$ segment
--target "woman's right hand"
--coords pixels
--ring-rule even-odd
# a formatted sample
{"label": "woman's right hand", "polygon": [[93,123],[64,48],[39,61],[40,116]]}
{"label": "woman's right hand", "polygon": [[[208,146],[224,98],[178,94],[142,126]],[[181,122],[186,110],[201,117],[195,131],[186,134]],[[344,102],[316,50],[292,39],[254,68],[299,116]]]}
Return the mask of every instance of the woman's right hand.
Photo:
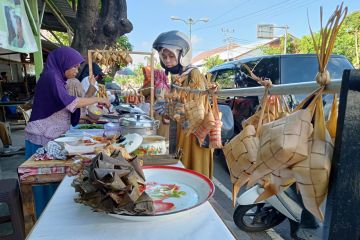
{"label": "woman's right hand", "polygon": [[97,82],[94,76],[90,76],[92,77],[89,76],[89,82],[91,85],[95,86],[96,82]]}
{"label": "woman's right hand", "polygon": [[98,97],[98,103],[103,104],[108,108],[112,107],[111,106],[111,104],[108,98],[102,98]]}

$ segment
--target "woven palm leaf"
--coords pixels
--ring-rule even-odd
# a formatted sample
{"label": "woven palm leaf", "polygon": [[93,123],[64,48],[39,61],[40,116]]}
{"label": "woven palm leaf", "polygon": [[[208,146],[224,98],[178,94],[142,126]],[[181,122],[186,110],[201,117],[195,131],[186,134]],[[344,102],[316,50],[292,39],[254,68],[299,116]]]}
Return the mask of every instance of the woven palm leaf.
{"label": "woven palm leaf", "polygon": [[315,216],[323,222],[324,216],[320,209],[320,205],[325,198],[327,193],[331,162],[333,151],[333,144],[329,133],[325,126],[323,106],[321,95],[316,106],[314,129],[313,137],[309,142],[309,155],[307,159],[294,165],[292,170],[296,179],[297,185],[302,197],[305,207]]}
{"label": "woven palm leaf", "polygon": [[264,192],[260,194],[260,195],[256,200],[255,202],[259,202],[267,199],[268,198],[278,194],[279,193],[285,190],[293,184],[296,180],[293,175],[293,172],[288,168],[283,168],[285,169],[278,170],[273,172],[269,175],[264,178],[263,179],[263,184]]}
{"label": "woven palm leaf", "polygon": [[233,201],[233,205],[235,208],[236,198],[238,193],[240,189],[249,179],[250,174],[253,170],[257,156],[259,144],[259,139],[258,134],[260,130],[265,109],[268,102],[268,88],[265,88],[265,93],[262,99],[260,110],[255,114],[259,113],[257,131],[254,125],[248,125],[243,128],[243,130],[222,148],[226,159],[227,164],[230,174],[231,181],[233,184],[232,193]]}
{"label": "woven palm leaf", "polygon": [[286,117],[277,120],[263,125],[261,129],[259,151],[255,169],[250,177],[249,186],[253,185],[258,180],[274,171],[282,169],[304,160],[308,157],[308,141],[311,136],[313,129],[311,121],[312,119],[312,111],[308,109],[303,109],[295,112]]}

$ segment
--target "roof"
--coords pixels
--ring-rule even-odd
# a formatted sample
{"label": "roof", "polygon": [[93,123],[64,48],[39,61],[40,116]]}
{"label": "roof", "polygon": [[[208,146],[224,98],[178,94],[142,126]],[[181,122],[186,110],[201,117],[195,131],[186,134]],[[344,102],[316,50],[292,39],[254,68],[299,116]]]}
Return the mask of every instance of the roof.
{"label": "roof", "polygon": [[[12,62],[16,62],[20,63],[21,62],[21,58],[20,55],[24,53],[15,52],[7,49],[1,48],[0,49],[0,60]],[[42,50],[43,54],[46,54],[60,46],[56,44],[43,39],[41,39]]]}
{"label": "roof", "polygon": [[[274,44],[276,45],[281,43],[279,42],[280,37],[275,37],[277,38],[267,39],[263,39],[259,41],[249,44],[244,45],[232,44],[230,48],[229,49],[225,46],[220,47],[207,51],[201,53],[196,56],[192,59],[192,64],[197,65],[199,66],[203,64],[205,59],[212,56],[219,55],[220,59],[239,59],[241,56],[253,51],[257,49],[262,46]],[[289,33],[288,33],[291,38],[291,39],[295,39],[297,37],[295,37]]]}
{"label": "roof", "polygon": [[[223,46],[203,52],[192,58],[192,63],[196,63],[196,62],[200,61],[217,54],[228,50],[228,46],[226,45],[224,46]],[[233,49],[238,47],[241,45],[235,44],[230,44],[229,47],[229,49]]]}
{"label": "roof", "polygon": [[[67,32],[66,28],[61,24],[50,9],[47,3],[46,5],[42,23],[41,25],[41,29],[52,30],[54,31]],[[76,13],[71,7],[67,0],[53,0],[52,1],[55,6],[59,11],[65,18],[68,23],[74,28],[75,25]],[[41,15],[41,13],[43,6],[45,0],[37,0],[38,2],[39,15]]]}

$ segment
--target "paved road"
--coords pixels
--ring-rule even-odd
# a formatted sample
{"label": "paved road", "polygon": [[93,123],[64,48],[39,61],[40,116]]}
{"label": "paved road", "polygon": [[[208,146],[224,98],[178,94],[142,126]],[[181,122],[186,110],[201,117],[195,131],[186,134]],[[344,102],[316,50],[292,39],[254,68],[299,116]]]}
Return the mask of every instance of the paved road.
{"label": "paved road", "polygon": [[[214,181],[216,188],[214,198],[220,210],[218,212],[222,217],[229,228],[237,239],[242,240],[250,239],[257,240],[276,239],[280,239],[291,240],[290,235],[289,228],[290,230],[289,222],[286,220],[280,225],[276,227],[272,230],[266,232],[252,233],[246,233],[237,228],[233,221],[232,215],[233,217],[234,208],[232,207],[231,194],[231,184],[229,174],[226,167],[225,159],[221,155],[215,154],[214,169]],[[244,191],[242,188],[240,193]]]}

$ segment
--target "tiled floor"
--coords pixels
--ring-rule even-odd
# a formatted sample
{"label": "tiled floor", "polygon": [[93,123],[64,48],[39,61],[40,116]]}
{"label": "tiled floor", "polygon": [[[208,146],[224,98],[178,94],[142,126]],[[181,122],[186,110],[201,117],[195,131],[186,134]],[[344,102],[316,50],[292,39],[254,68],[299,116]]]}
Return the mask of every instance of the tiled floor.
{"label": "tiled floor", "polygon": [[[0,179],[17,178],[17,167],[22,164],[25,160],[25,155],[23,154],[14,155],[5,157],[0,155]],[[12,140],[13,146],[19,146],[24,147],[24,126],[17,126],[12,128],[11,133]],[[12,228],[11,223],[0,224],[0,237],[6,235],[10,234],[12,232]],[[3,203],[0,203],[0,216],[9,215],[9,213],[7,205]],[[0,150],[3,146],[0,140]]]}
{"label": "tiled floor", "polygon": [[[11,156],[5,157],[7,156],[1,156],[0,159],[0,179],[13,178],[17,178],[17,172],[16,174],[17,167],[25,161],[25,155],[23,154],[18,154],[16,155]],[[11,134],[13,146],[19,146],[24,147],[24,127],[22,126],[15,126],[17,127],[12,127]],[[2,150],[2,142],[0,146]]]}

